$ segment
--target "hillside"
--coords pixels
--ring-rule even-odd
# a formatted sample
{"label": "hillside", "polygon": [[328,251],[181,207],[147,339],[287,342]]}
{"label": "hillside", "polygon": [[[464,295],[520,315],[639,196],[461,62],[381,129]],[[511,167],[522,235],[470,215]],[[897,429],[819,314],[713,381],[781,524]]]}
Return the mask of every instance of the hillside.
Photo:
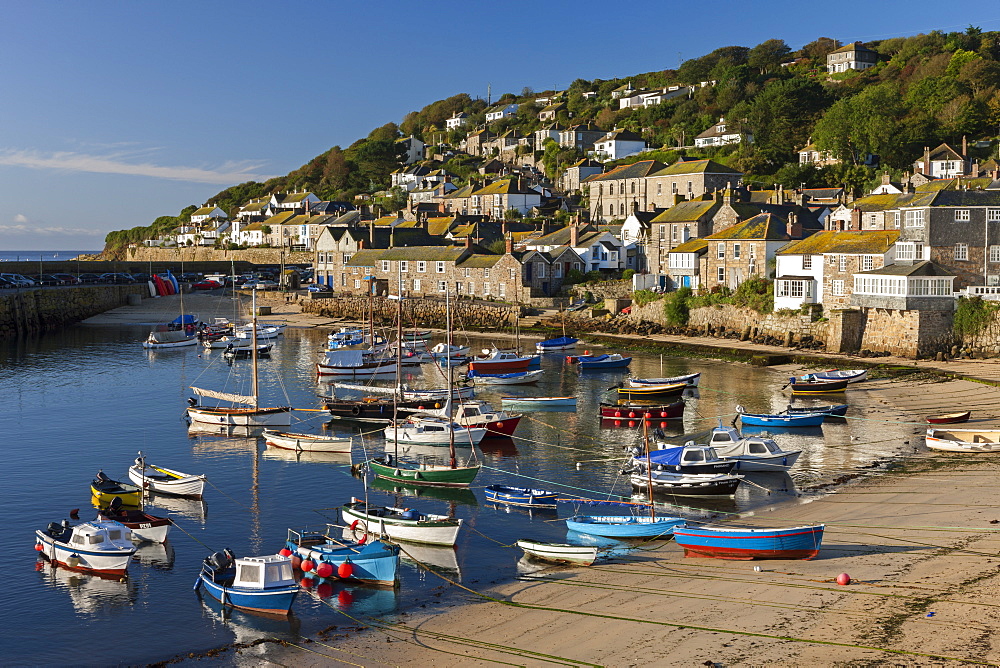
{"label": "hillside", "polygon": [[[993,137],[1000,122],[1000,32],[984,32],[972,25],[965,32],[938,32],[863,43],[878,55],[879,62],[868,70],[826,74],[826,56],[840,45],[830,38],[819,38],[793,53],[782,40],[771,39],[753,47],[727,46],[683,63],[678,69],[649,72],[610,80],[575,80],[561,96],[565,104],[554,120],[564,126],[591,123],[602,130],[624,128],[641,135],[655,150],[652,157],[670,162],[680,155],[707,157],[742,170],[749,182],[845,186],[858,191],[877,180],[876,168],[865,164],[867,155],[879,156],[878,169],[901,173],[928,147],[945,141],[959,143],[964,135],[973,141]],[[359,194],[376,192],[389,186],[389,174],[401,164],[402,149],[395,139],[412,135],[432,145],[457,146],[470,129],[485,125],[486,102],[463,93],[430,104],[374,131],[344,149],[336,145],[287,175],[261,183],[249,182],[227,188],[207,201],[232,213],[249,199],[277,191],[308,190],[326,200],[350,200]],[[534,92],[526,88],[518,94],[507,93],[492,101],[520,103],[516,116],[488,124],[496,134],[513,128],[526,135],[542,126],[537,99],[551,96],[557,91]],[[611,92],[628,83],[635,89],[693,85],[693,92],[652,106],[620,109]],[[751,143],[696,150],[685,146],[720,118],[755,138]],[[108,233],[109,248],[156,236],[186,220],[195,207],[188,207],[176,216],[162,216],[150,225]],[[582,155],[549,142],[527,156],[543,165],[550,179]],[[818,149],[829,151],[845,163],[820,169],[798,166],[796,152],[811,140]],[[476,178],[479,159],[459,153],[441,165],[463,181]],[[459,111],[470,115],[465,129],[445,130],[445,121]],[[989,143],[978,149],[984,158],[992,149]]]}

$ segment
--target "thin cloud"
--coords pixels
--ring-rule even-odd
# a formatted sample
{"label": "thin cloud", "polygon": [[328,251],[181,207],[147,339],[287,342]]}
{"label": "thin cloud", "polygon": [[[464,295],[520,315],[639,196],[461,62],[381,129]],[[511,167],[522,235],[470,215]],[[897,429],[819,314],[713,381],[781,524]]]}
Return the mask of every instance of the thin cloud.
{"label": "thin cloud", "polygon": [[38,234],[46,236],[63,235],[83,235],[99,237],[103,235],[97,230],[78,228],[58,227],[54,226],[50,227],[40,227],[25,225],[0,225],[0,232],[6,232],[15,234],[26,233]]}
{"label": "thin cloud", "polygon": [[161,166],[145,162],[128,162],[129,155],[121,153],[105,155],[95,155],[73,152],[42,153],[38,151],[8,149],[0,151],[0,165],[66,171],[144,176],[163,179],[227,185],[250,180],[263,180],[270,177],[254,172],[262,167],[262,163],[249,161],[237,162],[227,162],[215,169]]}

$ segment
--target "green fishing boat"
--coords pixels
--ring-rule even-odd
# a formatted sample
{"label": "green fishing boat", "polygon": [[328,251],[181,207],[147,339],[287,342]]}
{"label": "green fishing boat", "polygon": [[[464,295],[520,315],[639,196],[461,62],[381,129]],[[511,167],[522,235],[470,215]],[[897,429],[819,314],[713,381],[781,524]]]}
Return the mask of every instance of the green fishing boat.
{"label": "green fishing boat", "polygon": [[477,464],[472,466],[452,466],[448,464],[434,464],[423,462],[410,462],[397,460],[390,455],[367,460],[366,464],[376,477],[395,482],[412,485],[452,487],[468,487],[478,475],[481,465]]}

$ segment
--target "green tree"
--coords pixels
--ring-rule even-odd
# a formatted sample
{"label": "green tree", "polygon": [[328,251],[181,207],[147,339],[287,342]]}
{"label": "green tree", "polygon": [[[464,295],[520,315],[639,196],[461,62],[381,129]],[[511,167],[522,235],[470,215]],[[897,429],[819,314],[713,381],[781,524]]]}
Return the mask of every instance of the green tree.
{"label": "green tree", "polygon": [[375,198],[375,202],[383,211],[391,213],[396,213],[405,208],[408,201],[408,194],[403,188],[396,186],[387,191],[386,195]]}
{"label": "green tree", "polygon": [[856,164],[862,162],[867,154],[874,154],[896,160],[900,159],[900,144],[897,131],[903,112],[897,85],[887,82],[866,89],[854,96],[835,102],[817,123],[813,132],[813,138],[818,148],[830,151],[835,157]]}
{"label": "green tree", "polygon": [[791,50],[783,40],[777,39],[769,39],[752,48],[749,53],[747,59],[747,64],[751,67],[759,70],[762,75],[773,71],[779,68],[781,63],[785,61],[791,52]]}

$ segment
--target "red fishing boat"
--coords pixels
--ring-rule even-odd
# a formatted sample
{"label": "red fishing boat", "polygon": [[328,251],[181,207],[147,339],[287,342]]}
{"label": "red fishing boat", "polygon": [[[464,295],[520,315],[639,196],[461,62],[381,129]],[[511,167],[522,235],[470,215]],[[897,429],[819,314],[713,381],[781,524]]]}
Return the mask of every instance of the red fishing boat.
{"label": "red fishing boat", "polygon": [[671,420],[682,419],[685,406],[685,401],[678,401],[669,404],[661,405],[644,405],[627,403],[623,404],[612,404],[602,403],[600,407],[602,419],[611,420],[637,420],[642,419],[655,420]]}
{"label": "red fishing boat", "polygon": [[532,359],[520,356],[518,353],[499,350],[494,348],[493,350],[484,350],[485,356],[473,358],[469,363],[468,367],[470,371],[474,371],[478,374],[496,374],[527,370]]}

